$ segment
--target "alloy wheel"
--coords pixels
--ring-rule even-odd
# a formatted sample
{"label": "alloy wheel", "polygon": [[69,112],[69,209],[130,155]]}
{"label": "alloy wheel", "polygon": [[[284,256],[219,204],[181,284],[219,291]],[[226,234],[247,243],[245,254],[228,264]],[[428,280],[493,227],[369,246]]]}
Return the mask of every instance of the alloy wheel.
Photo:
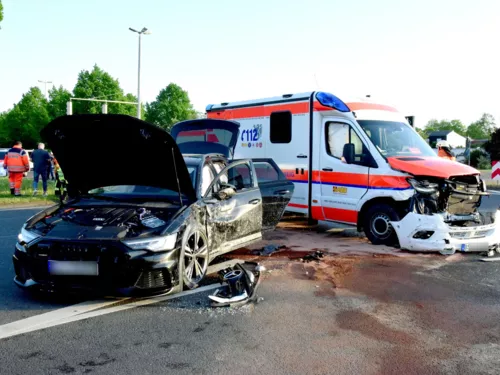
{"label": "alloy wheel", "polygon": [[184,246],[184,282],[189,287],[195,286],[202,280],[206,273],[208,266],[208,250],[207,241],[205,235],[197,230],[190,234]]}

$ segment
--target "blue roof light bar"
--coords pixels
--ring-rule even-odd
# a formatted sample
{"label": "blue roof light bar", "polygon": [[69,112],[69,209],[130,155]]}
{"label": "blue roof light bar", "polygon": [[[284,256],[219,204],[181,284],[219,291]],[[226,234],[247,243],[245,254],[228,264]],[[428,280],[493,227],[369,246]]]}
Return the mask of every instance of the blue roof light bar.
{"label": "blue roof light bar", "polygon": [[349,112],[351,111],[347,105],[341,100],[332,94],[324,92],[317,92],[316,94],[316,98],[321,105],[332,108],[341,112]]}

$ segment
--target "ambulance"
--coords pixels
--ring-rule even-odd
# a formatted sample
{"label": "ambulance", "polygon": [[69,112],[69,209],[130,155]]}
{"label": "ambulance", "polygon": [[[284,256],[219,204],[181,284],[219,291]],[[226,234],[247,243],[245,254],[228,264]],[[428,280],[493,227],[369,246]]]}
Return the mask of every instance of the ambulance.
{"label": "ambulance", "polygon": [[[457,251],[494,251],[500,248],[500,218],[497,211],[488,216],[479,213],[480,200],[488,194],[479,172],[470,166],[438,157],[432,149],[408,122],[406,117],[395,108],[366,97],[353,100],[342,100],[331,93],[319,91],[285,95],[262,99],[207,105],[206,118],[232,120],[240,124],[238,136],[226,138],[232,140],[233,158],[261,160],[272,158],[295,185],[295,190],[286,210],[307,215],[311,220],[336,222],[354,226],[363,231],[373,244],[395,245],[407,250],[424,251],[437,251],[449,255]],[[266,170],[257,170],[257,174],[265,179]],[[209,138],[211,129],[205,129]]]}

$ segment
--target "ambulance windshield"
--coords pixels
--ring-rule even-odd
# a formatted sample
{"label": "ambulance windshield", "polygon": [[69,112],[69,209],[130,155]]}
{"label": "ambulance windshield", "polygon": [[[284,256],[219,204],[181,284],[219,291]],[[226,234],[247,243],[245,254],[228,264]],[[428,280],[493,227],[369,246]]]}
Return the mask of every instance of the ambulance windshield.
{"label": "ambulance windshield", "polygon": [[425,156],[429,157],[436,156],[436,154],[420,135],[413,130],[410,126],[404,123],[388,121],[364,120],[357,121],[383,156],[387,157],[410,156]]}

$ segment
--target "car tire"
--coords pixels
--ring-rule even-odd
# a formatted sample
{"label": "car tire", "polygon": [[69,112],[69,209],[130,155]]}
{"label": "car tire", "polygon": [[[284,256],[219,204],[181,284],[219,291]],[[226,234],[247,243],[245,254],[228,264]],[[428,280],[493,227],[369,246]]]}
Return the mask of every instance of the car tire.
{"label": "car tire", "polygon": [[199,225],[194,225],[187,228],[183,237],[179,262],[180,266],[180,282],[184,285],[183,289],[192,289],[196,288],[205,276],[208,268],[209,257],[208,240],[206,235]]}
{"label": "car tire", "polygon": [[364,213],[363,224],[365,234],[372,244],[393,246],[398,244],[397,234],[392,226],[389,222],[392,221],[399,221],[400,217],[398,213],[394,208],[387,204],[376,204],[372,206]]}

